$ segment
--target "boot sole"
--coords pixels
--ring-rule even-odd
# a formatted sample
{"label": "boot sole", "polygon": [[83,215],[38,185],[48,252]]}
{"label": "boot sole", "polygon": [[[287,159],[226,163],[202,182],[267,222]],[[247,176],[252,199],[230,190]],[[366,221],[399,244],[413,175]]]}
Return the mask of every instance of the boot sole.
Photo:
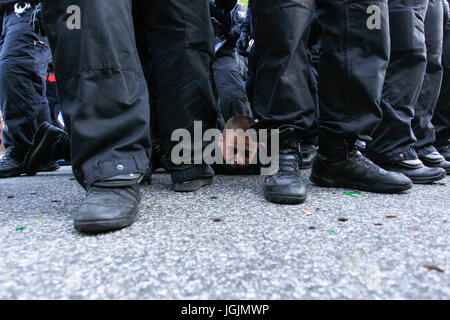
{"label": "boot sole", "polygon": [[53,172],[61,168],[60,167],[58,164],[54,164],[56,165],[47,166],[43,168],[41,168],[37,171],[44,172]]}
{"label": "boot sole", "polygon": [[403,185],[383,185],[383,187],[378,187],[375,185],[360,184],[350,183],[337,179],[333,179],[321,177],[316,177],[318,176],[311,175],[310,180],[316,185],[322,187],[327,187],[350,188],[365,191],[377,193],[400,193],[408,190],[412,188],[413,184],[411,183]]}
{"label": "boot sole", "polygon": [[33,146],[26,155],[24,159],[24,171],[27,175],[32,176],[36,175],[39,170],[39,167],[30,167],[31,158],[32,159],[36,157],[36,151],[39,150],[49,150],[50,148],[46,140],[50,133],[49,131],[44,131],[38,130],[35,135],[34,140],[35,142],[36,140],[40,141],[38,145],[35,147]]}
{"label": "boot sole", "polygon": [[430,184],[434,182],[438,181],[446,177],[446,172],[445,170],[440,174],[435,176],[423,178],[417,178],[409,177],[413,182],[415,184]]}
{"label": "boot sole", "polygon": [[172,188],[173,191],[178,192],[193,192],[197,191],[203,187],[204,186],[212,184],[213,180],[213,178],[209,178],[207,179],[199,179],[186,182],[178,183],[173,183]]}
{"label": "boot sole", "polygon": [[8,173],[6,174],[0,173],[0,178],[11,178],[20,177],[23,173],[24,172],[17,173],[19,172],[15,172],[13,173]]}
{"label": "boot sole", "polygon": [[[127,218],[108,220],[84,221],[74,221],[74,226],[76,230],[82,233],[89,234],[94,234],[103,233],[120,230],[131,225],[136,221],[136,217],[131,218]],[[136,212],[137,214],[137,209]]]}
{"label": "boot sole", "polygon": [[304,203],[307,197],[306,195],[302,196],[296,196],[292,195],[292,196],[287,195],[283,195],[265,192],[264,194],[266,199],[267,200],[272,203],[279,204],[289,204],[293,205],[300,204]]}

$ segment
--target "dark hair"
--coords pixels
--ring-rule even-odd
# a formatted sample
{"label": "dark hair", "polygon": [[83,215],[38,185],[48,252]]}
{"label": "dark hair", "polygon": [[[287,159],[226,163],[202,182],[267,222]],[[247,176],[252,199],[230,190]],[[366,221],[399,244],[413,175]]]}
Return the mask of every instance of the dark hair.
{"label": "dark hair", "polygon": [[251,128],[256,122],[254,119],[245,115],[238,115],[229,119],[226,124],[224,130],[231,129],[233,130],[242,129],[244,132]]}

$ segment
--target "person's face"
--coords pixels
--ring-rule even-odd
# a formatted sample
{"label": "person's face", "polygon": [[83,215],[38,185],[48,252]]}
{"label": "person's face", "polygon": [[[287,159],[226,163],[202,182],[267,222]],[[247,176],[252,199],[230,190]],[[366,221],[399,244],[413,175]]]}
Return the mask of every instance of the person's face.
{"label": "person's face", "polygon": [[257,153],[258,149],[258,143],[254,141],[247,136],[234,136],[231,138],[225,139],[222,133],[219,137],[219,142],[225,162],[234,168],[240,168],[250,164],[255,157]]}

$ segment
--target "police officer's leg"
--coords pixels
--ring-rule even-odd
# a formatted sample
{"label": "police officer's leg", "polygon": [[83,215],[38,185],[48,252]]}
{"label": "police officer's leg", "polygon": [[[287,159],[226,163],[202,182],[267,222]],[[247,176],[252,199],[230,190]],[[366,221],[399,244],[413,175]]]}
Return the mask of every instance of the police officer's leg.
{"label": "police officer's leg", "polygon": [[[399,192],[411,188],[411,181],[402,174],[384,171],[360,154],[354,145],[357,139],[368,141],[381,116],[379,105],[381,91],[389,56],[389,31],[386,1],[345,1],[345,3],[331,0],[322,0],[318,2],[323,13],[319,18],[323,28],[322,51],[319,68],[320,126],[319,151],[312,171],[311,180],[320,186],[347,187],[376,192]],[[375,19],[371,20],[371,14],[375,14]]]}
{"label": "police officer's leg", "polygon": [[445,10],[444,31],[443,54],[442,56],[443,78],[441,90],[432,121],[436,131],[436,140],[435,145],[439,152],[445,157],[447,161],[450,161],[450,13],[448,7],[444,6]]}
{"label": "police officer's leg", "polygon": [[319,110],[318,85],[318,75],[316,67],[314,63],[320,59],[316,54],[319,55],[319,52],[314,51],[312,46],[315,44],[320,48],[319,39],[315,39],[315,30],[313,29],[316,23],[318,23],[317,16],[317,9],[315,8],[310,25],[303,36],[302,40],[307,61],[308,72],[305,77],[308,84],[308,92],[310,95],[310,100],[313,101],[313,104],[304,105],[305,108],[311,108],[312,110],[308,115],[308,117],[310,126],[302,136],[301,139],[302,169],[310,169],[314,163],[317,153],[317,148],[319,136],[319,126],[318,122]]}
{"label": "police officer's leg", "polygon": [[55,71],[64,119],[70,136],[73,170],[77,179],[87,190],[87,195],[75,217],[75,227],[81,232],[102,232],[121,228],[133,223],[136,217],[140,198],[139,183],[149,164],[150,141],[149,126],[149,100],[147,86],[143,73],[136,47],[132,15],[131,1],[117,1],[113,6],[109,0],[79,1],[75,7],[72,1],[44,1],[43,17],[45,26],[55,57]]}
{"label": "police officer's leg", "polygon": [[231,118],[236,115],[246,115],[250,117],[253,117],[245,90],[245,84],[237,64],[234,56],[227,55],[218,57],[214,60],[212,67],[213,75],[219,98],[219,111],[222,115],[225,123]]}
{"label": "police officer's leg", "polygon": [[50,60],[50,49],[46,38],[35,33],[29,24],[32,8],[18,17],[14,12],[14,3],[7,6],[3,22],[2,47],[0,54],[0,104],[6,127],[4,133],[5,146],[8,150],[6,154],[0,163],[0,177],[6,177],[17,176],[23,173],[22,161],[31,143],[34,133],[42,122],[50,120],[50,113],[46,93],[45,79],[47,66]]}
{"label": "police officer's leg", "polygon": [[[165,154],[170,158],[172,149],[177,142],[171,142],[172,133],[178,129],[187,129],[194,138],[194,121],[201,121],[203,130],[216,127],[217,115],[217,107],[212,89],[210,73],[210,67],[213,55],[213,30],[210,21],[208,2],[204,0],[163,0],[147,1],[141,0],[140,4],[146,17],[145,24],[152,57],[152,73],[155,85],[152,89],[156,97],[156,104],[153,111],[155,128],[152,129],[156,139],[161,142]],[[197,190],[203,186],[212,182],[214,172],[209,165],[201,164],[202,158],[194,160],[188,156],[184,165],[172,165],[171,170],[174,191],[183,192]],[[191,155],[201,155],[202,148],[201,143],[197,151],[193,143]]]}
{"label": "police officer's leg", "polygon": [[426,51],[424,29],[424,21],[427,8],[428,0],[390,0],[389,5],[389,13],[391,46],[392,50],[382,95],[381,105],[383,113],[383,118],[373,135],[373,141],[368,144],[367,153],[368,157],[376,163],[386,169],[401,172],[409,177],[416,183],[428,183],[442,178],[445,174],[444,170],[437,168],[429,168],[424,166],[419,159],[414,149],[414,145],[416,141],[411,124],[414,114],[414,106],[418,98],[426,68]]}
{"label": "police officer's leg", "polygon": [[309,72],[307,59],[301,39],[309,23],[315,1],[293,0],[258,0],[253,3],[252,9],[252,16],[255,28],[255,52],[256,72],[255,85],[253,97],[253,106],[254,116],[260,121],[254,128],[271,129],[280,129],[280,167],[278,173],[265,179],[264,193],[267,200],[277,203],[295,204],[302,203],[306,198],[306,183],[300,175],[300,166],[301,158],[298,147],[301,135],[310,127],[308,113],[315,110],[305,105],[314,106],[309,90],[306,78]]}
{"label": "police officer's leg", "polygon": [[417,140],[415,147],[420,160],[428,167],[440,167],[446,170],[447,173],[450,172],[450,164],[436,149],[433,145],[435,140],[435,129],[431,122],[437,101],[440,93],[443,71],[441,63],[443,36],[443,9],[442,0],[429,0],[428,8],[425,20],[425,33],[427,52],[427,64],[426,73],[422,84],[422,88],[417,102],[415,105],[415,113],[413,121],[413,129]]}

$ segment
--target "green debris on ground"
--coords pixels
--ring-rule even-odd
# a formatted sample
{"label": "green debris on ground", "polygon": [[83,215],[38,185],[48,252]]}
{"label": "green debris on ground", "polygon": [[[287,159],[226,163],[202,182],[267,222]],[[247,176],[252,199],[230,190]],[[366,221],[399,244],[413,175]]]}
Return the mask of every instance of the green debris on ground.
{"label": "green debris on ground", "polygon": [[357,191],[348,191],[343,193],[346,195],[353,196],[360,195],[361,193]]}

